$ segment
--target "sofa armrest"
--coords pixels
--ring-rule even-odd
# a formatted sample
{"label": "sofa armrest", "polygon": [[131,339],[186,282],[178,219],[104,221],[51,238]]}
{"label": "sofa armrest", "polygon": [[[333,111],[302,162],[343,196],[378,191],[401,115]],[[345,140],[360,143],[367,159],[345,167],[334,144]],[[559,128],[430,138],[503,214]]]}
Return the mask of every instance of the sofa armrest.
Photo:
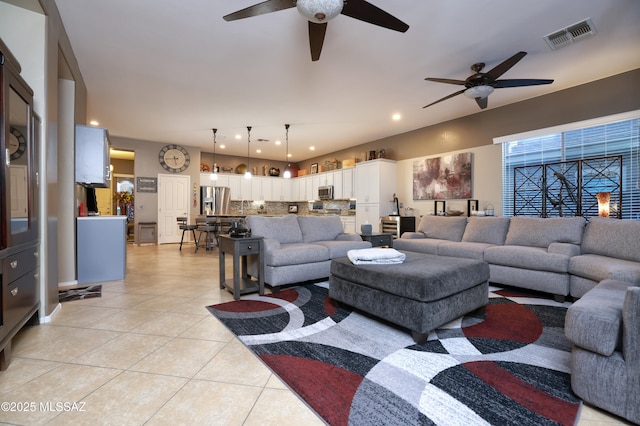
{"label": "sofa armrest", "polygon": [[567,243],[551,243],[548,248],[548,253],[558,254],[562,254],[570,257],[580,255],[581,251],[580,246],[575,244]]}
{"label": "sofa armrest", "polygon": [[640,334],[638,330],[640,327],[640,287],[632,286],[627,289],[622,311],[623,335],[623,356],[630,367],[636,369],[640,367]]}
{"label": "sofa armrest", "polygon": [[359,234],[351,233],[342,233],[344,234],[339,234],[336,238],[337,241],[362,241],[362,239]]}
{"label": "sofa armrest", "polygon": [[426,235],[424,233],[420,232],[405,232],[401,234],[401,239],[422,239],[426,238]]}
{"label": "sofa armrest", "polygon": [[265,253],[277,249],[278,249],[282,246],[278,240],[269,238],[264,238],[263,241],[263,248]]}

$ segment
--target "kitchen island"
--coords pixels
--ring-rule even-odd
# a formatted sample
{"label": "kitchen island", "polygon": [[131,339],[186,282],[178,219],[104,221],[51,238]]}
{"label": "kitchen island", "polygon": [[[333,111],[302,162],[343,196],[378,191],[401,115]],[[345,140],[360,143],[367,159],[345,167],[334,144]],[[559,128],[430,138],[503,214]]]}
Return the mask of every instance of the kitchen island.
{"label": "kitchen island", "polygon": [[77,280],[79,284],[118,280],[125,279],[126,257],[127,216],[99,216],[77,217]]}

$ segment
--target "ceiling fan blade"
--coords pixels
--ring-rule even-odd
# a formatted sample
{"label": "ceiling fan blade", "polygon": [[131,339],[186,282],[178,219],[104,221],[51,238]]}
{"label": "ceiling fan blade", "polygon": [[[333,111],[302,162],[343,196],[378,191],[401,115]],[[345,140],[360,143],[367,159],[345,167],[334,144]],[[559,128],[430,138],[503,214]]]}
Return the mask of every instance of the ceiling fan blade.
{"label": "ceiling fan blade", "polygon": [[485,77],[489,77],[490,80],[495,80],[507,71],[523,58],[528,53],[521,51],[514,55],[510,58],[504,61],[486,73],[485,72]]}
{"label": "ceiling fan blade", "polygon": [[429,104],[423,107],[424,108],[426,108],[433,105],[443,101],[464,93],[466,89],[464,89],[449,95],[436,101]]}
{"label": "ceiling fan blade", "polygon": [[309,21],[309,39],[312,61],[316,61],[319,60],[322,49],[326,31],[327,23],[320,24]]}
{"label": "ceiling fan blade", "polygon": [[486,109],[488,105],[488,97],[483,97],[485,98],[475,98],[476,101],[478,105],[481,109]]}
{"label": "ceiling fan blade", "polygon": [[408,29],[409,25],[405,23],[381,9],[364,0],[347,0],[344,5],[341,14],[375,25],[405,33]]}
{"label": "ceiling fan blade", "polygon": [[443,83],[459,85],[464,85],[467,83],[463,80],[448,79],[442,78],[425,78],[425,80]]}
{"label": "ceiling fan blade", "polygon": [[518,87],[527,86],[540,85],[551,84],[555,80],[543,79],[507,79],[505,80],[498,80],[491,84],[494,88],[503,88]]}
{"label": "ceiling fan blade", "polygon": [[295,7],[295,1],[291,0],[269,0],[262,2],[222,17],[226,21],[231,21],[251,17]]}

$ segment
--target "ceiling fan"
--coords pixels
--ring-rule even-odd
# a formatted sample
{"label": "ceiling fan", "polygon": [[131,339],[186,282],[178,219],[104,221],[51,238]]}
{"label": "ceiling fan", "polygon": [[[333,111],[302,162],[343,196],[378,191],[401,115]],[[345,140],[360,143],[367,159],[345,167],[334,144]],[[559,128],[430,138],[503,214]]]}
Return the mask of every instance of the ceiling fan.
{"label": "ceiling fan", "polygon": [[406,32],[409,26],[395,17],[364,0],[268,0],[230,14],[223,17],[227,22],[296,7],[301,15],[308,19],[309,38],[312,61],[319,60],[325,36],[328,21],[340,14],[379,26],[401,32]]}
{"label": "ceiling fan", "polygon": [[511,68],[528,53],[521,51],[501,63],[486,73],[481,72],[485,65],[484,63],[477,63],[471,66],[471,70],[475,73],[465,80],[459,80],[439,78],[426,78],[424,80],[465,86],[465,88],[429,104],[422,108],[425,108],[463,93],[468,97],[475,99],[478,105],[482,109],[487,108],[487,97],[497,88],[504,88],[528,86],[550,84],[555,80],[541,79],[506,79],[498,80],[498,78]]}

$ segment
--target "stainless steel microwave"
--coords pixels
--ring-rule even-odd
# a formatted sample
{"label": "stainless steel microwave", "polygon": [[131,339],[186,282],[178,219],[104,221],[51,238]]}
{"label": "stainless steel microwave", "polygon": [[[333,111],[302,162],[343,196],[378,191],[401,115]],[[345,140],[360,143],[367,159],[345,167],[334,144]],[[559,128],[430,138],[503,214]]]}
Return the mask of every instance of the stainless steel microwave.
{"label": "stainless steel microwave", "polygon": [[329,185],[325,186],[320,186],[318,189],[318,199],[323,200],[332,200],[333,198],[333,192],[334,188],[333,185]]}

